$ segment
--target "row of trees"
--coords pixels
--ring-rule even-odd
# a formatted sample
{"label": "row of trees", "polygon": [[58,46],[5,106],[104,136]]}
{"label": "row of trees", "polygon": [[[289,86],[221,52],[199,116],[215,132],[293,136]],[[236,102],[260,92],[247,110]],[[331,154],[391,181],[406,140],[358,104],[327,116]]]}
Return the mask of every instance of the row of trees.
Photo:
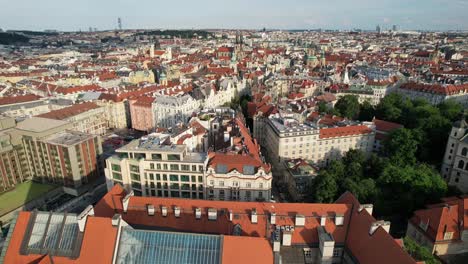
{"label": "row of trees", "polygon": [[358,198],[361,203],[374,203],[374,212],[379,217],[392,221],[392,233],[398,236],[404,234],[406,221],[413,211],[423,207],[427,204],[437,202],[449,192],[448,187],[435,168],[441,161],[452,122],[459,118],[463,108],[454,102],[446,102],[437,106],[433,106],[422,100],[411,101],[396,94],[391,94],[383,99],[380,104],[374,107],[367,103],[359,104],[355,96],[345,96],[338,101],[334,110],[341,115],[351,118],[358,118],[364,121],[370,121],[373,117],[402,124],[406,127],[398,129],[390,133],[384,144],[383,152],[379,155],[373,154],[368,159],[362,151],[352,150],[346,153],[342,160],[331,162],[326,168],[321,170],[319,174],[311,185],[310,196],[313,201],[326,203],[335,201],[337,197],[346,191],[350,191]]}

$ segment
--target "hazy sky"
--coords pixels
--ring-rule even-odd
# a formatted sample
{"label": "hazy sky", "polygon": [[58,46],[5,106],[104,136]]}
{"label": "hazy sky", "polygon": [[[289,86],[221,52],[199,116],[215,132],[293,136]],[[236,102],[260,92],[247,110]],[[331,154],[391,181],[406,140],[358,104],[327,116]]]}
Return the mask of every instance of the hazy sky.
{"label": "hazy sky", "polygon": [[377,24],[387,27],[397,23],[402,29],[433,29],[437,30],[454,29],[468,30],[468,0],[232,0],[228,1],[222,0],[164,0],[35,0],[0,0],[0,29],[19,29],[40,30],[47,29],[70,30],[86,30],[91,26],[100,29],[116,29],[118,16],[122,18],[124,28],[247,28],[258,29],[262,28],[297,29],[329,28],[334,29],[351,29],[355,28],[374,29]]}

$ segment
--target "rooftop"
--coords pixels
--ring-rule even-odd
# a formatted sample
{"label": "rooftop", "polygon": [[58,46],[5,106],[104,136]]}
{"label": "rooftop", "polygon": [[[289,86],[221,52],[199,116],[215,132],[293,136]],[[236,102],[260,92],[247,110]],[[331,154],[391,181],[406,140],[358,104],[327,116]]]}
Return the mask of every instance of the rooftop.
{"label": "rooftop", "polygon": [[66,131],[64,132],[55,134],[47,138],[46,142],[57,145],[68,146],[72,146],[87,140],[95,138],[93,137],[95,136],[88,134],[75,131]]}
{"label": "rooftop", "polygon": [[59,120],[57,120],[40,117],[32,117],[18,123],[16,127],[16,129],[33,132],[37,133],[42,132],[56,128],[70,124],[68,123],[70,122]]}

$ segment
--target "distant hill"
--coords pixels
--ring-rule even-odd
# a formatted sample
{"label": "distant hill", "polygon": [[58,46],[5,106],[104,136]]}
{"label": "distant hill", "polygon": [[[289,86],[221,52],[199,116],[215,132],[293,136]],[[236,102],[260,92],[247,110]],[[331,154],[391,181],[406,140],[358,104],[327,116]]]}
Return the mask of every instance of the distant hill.
{"label": "distant hill", "polygon": [[203,38],[208,38],[206,37],[211,36],[213,35],[209,32],[202,30],[153,30],[151,31],[147,31],[138,33],[137,35],[150,35],[165,36],[176,37],[185,39],[197,37],[201,36]]}
{"label": "distant hill", "polygon": [[6,32],[2,32],[1,34],[0,32],[0,44],[7,45],[12,45],[24,43],[28,43],[29,39],[28,37],[15,33]]}

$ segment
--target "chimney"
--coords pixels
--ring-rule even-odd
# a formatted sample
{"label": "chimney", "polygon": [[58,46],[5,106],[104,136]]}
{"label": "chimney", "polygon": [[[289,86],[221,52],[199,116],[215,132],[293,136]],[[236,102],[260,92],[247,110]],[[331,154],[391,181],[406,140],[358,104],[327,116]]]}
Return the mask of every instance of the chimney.
{"label": "chimney", "polygon": [[181,211],[180,207],[176,206],[174,208],[174,213],[175,217],[180,217],[180,213]]}
{"label": "chimney", "polygon": [[281,227],[277,226],[275,231],[273,233],[273,240],[272,238],[273,244],[273,252],[280,252],[281,240],[281,235],[280,228]]}
{"label": "chimney", "polygon": [[127,212],[129,201],[130,197],[134,195],[134,193],[132,189],[123,199],[122,201],[123,209],[124,212]]}
{"label": "chimney", "polygon": [[200,208],[196,208],[195,211],[196,220],[197,219],[201,219],[201,209]]}
{"label": "chimney", "polygon": [[329,263],[331,264],[333,261],[333,257],[335,242],[333,236],[328,232],[327,231],[325,227],[320,226],[317,229],[319,240],[319,248],[320,254],[319,252],[320,259],[318,263]]}
{"label": "chimney", "polygon": [[208,220],[216,221],[217,219],[217,210],[213,208],[209,208],[208,211]]}
{"label": "chimney", "polygon": [[282,245],[285,246],[289,246],[291,245],[291,241],[293,229],[292,230],[290,226],[284,226],[284,229],[282,226]]}
{"label": "chimney", "polygon": [[320,224],[321,226],[325,226],[326,224],[326,216],[324,215],[323,214],[320,218]]}
{"label": "chimney", "polygon": [[89,215],[94,216],[94,209],[92,205],[88,205],[77,217],[79,229],[80,232],[84,232],[84,229],[86,224],[87,218]]}
{"label": "chimney", "polygon": [[147,204],[147,211],[149,216],[154,216],[155,212],[155,210],[154,205],[150,204]]}
{"label": "chimney", "polygon": [[378,228],[379,227],[381,226],[384,230],[388,233],[390,229],[390,224],[392,224],[388,221],[385,221],[381,220],[379,221],[373,222],[370,227],[369,234],[369,235],[373,235]]}
{"label": "chimney", "polygon": [[272,212],[270,216],[270,223],[272,224],[276,224],[276,213]]}
{"label": "chimney", "polygon": [[114,214],[114,216],[112,218],[112,226],[118,226],[119,223],[121,219],[121,215],[119,214]]}
{"label": "chimney", "polygon": [[257,213],[255,208],[253,208],[251,212],[251,222],[253,223],[257,223]]}
{"label": "chimney", "polygon": [[162,206],[161,208],[161,212],[162,216],[166,217],[167,215],[167,207],[166,206]]}
{"label": "chimney", "polygon": [[229,210],[229,221],[232,222],[233,218],[233,211],[231,210]]}
{"label": "chimney", "polygon": [[361,212],[364,208],[369,214],[370,215],[372,215],[373,209],[373,204],[363,204],[359,206],[359,210],[357,211]]}
{"label": "chimney", "polygon": [[336,214],[335,217],[335,226],[342,226],[344,223],[344,215],[342,214]]}
{"label": "chimney", "polygon": [[305,224],[305,217],[304,215],[296,214],[295,219],[295,226],[304,226]]}

